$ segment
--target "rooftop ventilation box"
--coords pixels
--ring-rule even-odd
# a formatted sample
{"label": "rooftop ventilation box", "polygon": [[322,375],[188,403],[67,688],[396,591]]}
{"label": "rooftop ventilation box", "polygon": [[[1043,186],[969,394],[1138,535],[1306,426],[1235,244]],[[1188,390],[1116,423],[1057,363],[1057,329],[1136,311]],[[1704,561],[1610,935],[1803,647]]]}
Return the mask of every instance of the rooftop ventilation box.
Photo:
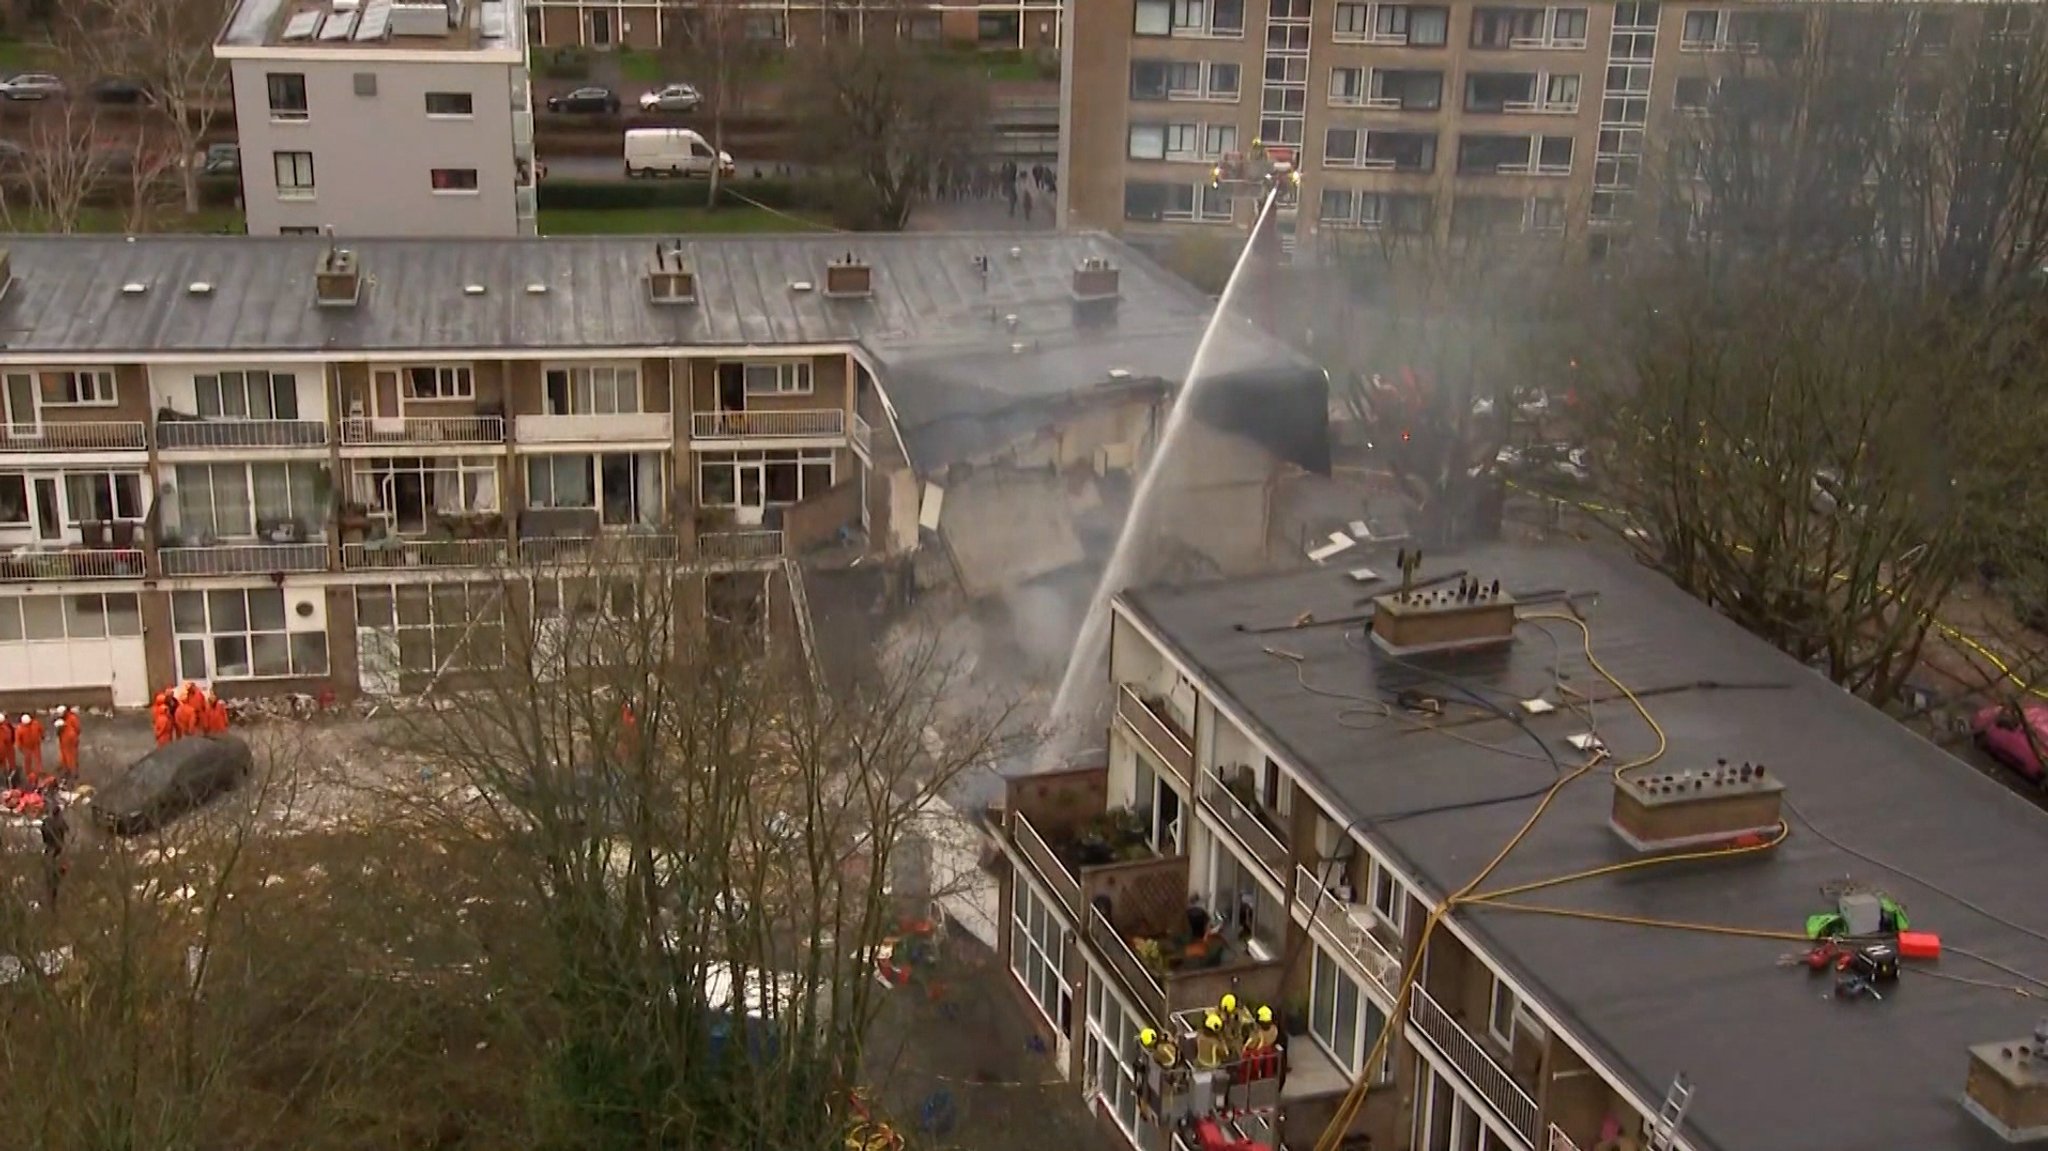
{"label": "rooftop ventilation box", "polygon": [[873,294],[872,267],[849,252],[826,266],[825,293],[829,298],[864,298]]}
{"label": "rooftop ventilation box", "polygon": [[1632,772],[1615,778],[1610,826],[1636,852],[1647,854],[1734,845],[1747,838],[1768,839],[1781,831],[1783,782],[1761,764],[1732,766],[1723,762],[1710,769],[1660,773]]}
{"label": "rooftop ventilation box", "polygon": [[2037,1143],[2048,1139],[2048,1018],[2037,1024],[2033,1038],[1977,1045],[1969,1049],[1970,1061],[1963,1102],[1965,1109],[2009,1143]]}
{"label": "rooftop ventilation box", "polygon": [[1516,600],[1496,582],[1489,585],[1472,580],[1438,587],[1404,589],[1377,596],[1373,602],[1371,633],[1376,645],[1394,655],[1463,650],[1511,643],[1516,623]]}

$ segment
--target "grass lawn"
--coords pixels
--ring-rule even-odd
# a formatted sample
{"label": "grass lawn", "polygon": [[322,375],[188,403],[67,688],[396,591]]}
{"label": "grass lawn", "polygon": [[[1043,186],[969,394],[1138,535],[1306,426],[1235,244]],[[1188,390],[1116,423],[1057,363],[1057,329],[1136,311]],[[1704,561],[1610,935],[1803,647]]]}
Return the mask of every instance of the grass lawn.
{"label": "grass lawn", "polygon": [[948,63],[965,68],[974,68],[992,80],[1003,82],[1028,82],[1057,78],[1056,69],[1049,78],[1035,54],[1020,50],[973,51],[960,49],[952,49],[940,52],[940,58]]}
{"label": "grass lawn", "polygon": [[655,54],[646,52],[626,50],[617,54],[622,82],[628,84],[655,85],[664,82],[667,78],[664,74],[664,62]]}
{"label": "grass lawn", "polygon": [[829,225],[811,220],[800,213],[780,214],[763,209],[743,206],[721,208],[714,212],[703,208],[542,209],[538,228],[543,235],[637,235],[782,233],[829,229]]}
{"label": "grass lawn", "polygon": [[[242,212],[231,208],[203,209],[195,215],[187,216],[180,208],[157,209],[145,222],[142,233],[227,233],[240,234],[245,230]],[[80,233],[103,234],[125,234],[128,230],[128,213],[123,209],[108,207],[87,207],[81,214],[76,231]],[[13,213],[13,230],[26,235],[49,231],[48,223],[27,210]]]}
{"label": "grass lawn", "polygon": [[8,77],[21,72],[48,70],[54,62],[56,54],[51,45],[8,39],[0,40],[0,73]]}

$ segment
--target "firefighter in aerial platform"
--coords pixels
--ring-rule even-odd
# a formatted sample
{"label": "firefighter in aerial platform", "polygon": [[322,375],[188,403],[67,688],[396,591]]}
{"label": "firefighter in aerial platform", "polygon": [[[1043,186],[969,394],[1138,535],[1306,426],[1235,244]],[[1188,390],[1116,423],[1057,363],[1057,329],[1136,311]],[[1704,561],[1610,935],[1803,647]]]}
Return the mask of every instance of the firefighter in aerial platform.
{"label": "firefighter in aerial platform", "polygon": [[1196,1037],[1195,1066],[1200,1069],[1212,1070],[1222,1066],[1230,1057],[1225,1031],[1224,1019],[1220,1012],[1212,1010],[1205,1013],[1200,1030]]}
{"label": "firefighter in aerial platform", "polygon": [[1219,1012],[1223,1021],[1223,1033],[1229,1055],[1233,1058],[1244,1049],[1253,1027],[1253,1017],[1249,1010],[1242,1004],[1234,993],[1225,993],[1219,1003]]}
{"label": "firefighter in aerial platform", "polygon": [[1164,1121],[1170,1123],[1177,1122],[1191,1113],[1186,1070],[1182,1063],[1179,1046],[1170,1036],[1163,1036],[1148,1026],[1140,1031],[1138,1038],[1140,1049],[1136,1078],[1146,1086],[1143,1096],[1145,1106]]}

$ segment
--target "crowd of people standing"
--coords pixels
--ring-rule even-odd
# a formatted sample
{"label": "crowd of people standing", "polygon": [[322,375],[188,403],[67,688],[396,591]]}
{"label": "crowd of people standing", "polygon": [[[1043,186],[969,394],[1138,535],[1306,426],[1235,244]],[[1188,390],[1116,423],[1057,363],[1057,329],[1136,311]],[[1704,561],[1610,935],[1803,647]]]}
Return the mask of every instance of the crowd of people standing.
{"label": "crowd of people standing", "polygon": [[974,199],[1007,201],[1010,216],[1030,222],[1037,210],[1051,211],[1057,188],[1055,168],[1042,163],[1023,166],[1011,160],[999,165],[946,165],[941,169],[934,192],[936,199],[956,202]]}

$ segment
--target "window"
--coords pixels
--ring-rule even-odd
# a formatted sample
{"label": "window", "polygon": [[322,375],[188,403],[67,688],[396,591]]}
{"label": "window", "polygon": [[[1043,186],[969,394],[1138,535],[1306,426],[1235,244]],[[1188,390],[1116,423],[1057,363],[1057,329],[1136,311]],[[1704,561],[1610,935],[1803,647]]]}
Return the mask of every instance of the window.
{"label": "window", "polygon": [[280,236],[317,236],[322,234],[322,229],[316,225],[289,225],[280,227],[279,232]]}
{"label": "window", "polygon": [[753,13],[747,16],[743,26],[744,37],[749,41],[787,43],[787,31],[785,18],[780,14]]}
{"label": "window", "polygon": [[1167,62],[1139,60],[1131,64],[1131,98],[1145,100],[1159,100],[1167,97]]}
{"label": "window", "polygon": [[1537,76],[1530,73],[1496,73],[1475,72],[1467,74],[1465,105],[1466,111],[1496,113],[1512,109],[1523,110],[1535,107]]}
{"label": "window", "polygon": [[1554,47],[1583,47],[1587,39],[1588,11],[1583,8],[1560,8],[1552,11],[1551,42]]}
{"label": "window", "polygon": [[403,373],[405,398],[420,400],[472,399],[474,395],[473,371],[468,365],[441,365],[437,366],[408,366]]}
{"label": "window", "polygon": [[41,402],[44,407],[67,406],[112,406],[116,401],[116,381],[113,369],[90,369],[42,373],[41,382]]}
{"label": "window", "polygon": [[1369,878],[1370,904],[1375,917],[1399,934],[1404,928],[1408,901],[1405,890],[1398,877],[1375,858],[1371,863]]}
{"label": "window", "polygon": [[1540,138],[1535,167],[1536,173],[1546,175],[1566,175],[1571,171],[1575,143],[1572,136],[1545,136]]}
{"label": "window", "polygon": [[202,546],[223,540],[268,538],[287,533],[298,540],[318,535],[325,527],[329,510],[326,476],[319,464],[309,463],[181,465],[175,469],[176,515],[175,533],[183,546]]}
{"label": "window", "polygon": [[1374,38],[1414,46],[1439,47],[1447,44],[1448,8],[1382,4],[1378,7],[1374,28]]}
{"label": "window", "polygon": [[1237,128],[1233,125],[1207,125],[1204,131],[1203,155],[1212,158],[1224,156],[1237,150]]}
{"label": "window", "polygon": [[350,495],[398,535],[415,535],[429,530],[438,516],[496,513],[500,508],[498,463],[487,457],[437,456],[433,457],[375,457],[352,463],[349,478]]}
{"label": "window", "polygon": [[1128,181],[1125,188],[1125,219],[1137,221],[1160,221],[1166,213],[1170,194],[1170,185],[1155,181]]}
{"label": "window", "polygon": [[145,514],[142,474],[134,472],[67,472],[64,477],[67,507],[66,522],[72,526],[85,521],[141,520]]}
{"label": "window", "polygon": [[1240,66],[1235,63],[1212,62],[1207,65],[1207,93],[1210,99],[1234,102],[1240,94]]}
{"label": "window", "polygon": [[274,165],[277,190],[280,199],[311,199],[315,194],[315,184],[313,154],[309,151],[281,151],[274,153]]}
{"label": "window", "polygon": [[1321,191],[1321,201],[1318,216],[1320,222],[1332,224],[1349,224],[1355,222],[1355,214],[1354,193],[1348,189],[1326,188]]}
{"label": "window", "polygon": [[1198,32],[1206,29],[1207,22],[1207,0],[1173,0],[1172,26],[1174,31],[1192,30]]}
{"label": "window", "polygon": [[1332,69],[1329,94],[1329,101],[1332,105],[1345,106],[1359,106],[1365,99],[1366,70],[1357,66]]}
{"label": "window", "polygon": [[398,671],[432,674],[447,670],[487,670],[505,666],[506,647],[503,623],[504,589],[502,584],[479,582],[438,582],[431,584],[376,585],[357,588],[355,595],[358,628],[386,633],[395,640]]}
{"label": "window", "polygon": [[478,173],[476,169],[436,168],[430,172],[432,190],[436,193],[475,193],[479,187]]}
{"label": "window", "polygon": [[1712,80],[1703,76],[1682,76],[1677,79],[1674,89],[1673,107],[1681,111],[1703,111],[1708,107],[1712,90]]}
{"label": "window", "polygon": [[[1357,979],[1319,945],[1314,950],[1309,1016],[1310,1032],[1317,1042],[1348,1075],[1356,1076],[1387,1024],[1387,1017],[1376,1002],[1364,994]],[[1391,1078],[1391,1051],[1384,1051],[1372,1081],[1382,1084]]]}
{"label": "window", "polygon": [[1437,136],[1433,133],[1401,132],[1375,132],[1367,134],[1359,163],[1363,166],[1395,171],[1428,172],[1433,170],[1437,148]]}
{"label": "window", "polygon": [[663,461],[660,453],[606,453],[531,457],[527,463],[527,505],[534,508],[599,510],[605,526],[654,525],[663,518]]}
{"label": "window", "polygon": [[1529,206],[1528,226],[1530,231],[1547,234],[1563,232],[1566,228],[1566,201],[1561,197],[1539,197],[1531,200]]}
{"label": "window", "polygon": [[1144,36],[1169,36],[1172,29],[1173,0],[1137,0],[1134,22],[1134,34]]}
{"label": "window", "polygon": [[41,595],[0,597],[0,642],[7,644],[75,639],[126,638],[142,635],[138,595],[118,594]]}
{"label": "window", "polygon": [[807,360],[746,363],[743,368],[744,392],[748,397],[764,397],[811,394],[813,390],[812,363]]}
{"label": "window", "polygon": [[1198,218],[1206,222],[1228,222],[1233,219],[1235,208],[1234,199],[1228,190],[1220,187],[1212,187],[1205,183],[1197,186],[1198,200]]}
{"label": "window", "polygon": [[1704,50],[1714,47],[1719,40],[1721,13],[1716,10],[1693,10],[1685,13],[1681,34],[1681,50]]}
{"label": "window", "polygon": [[1132,124],[1129,130],[1128,154],[1130,159],[1147,160],[1163,160],[1165,152],[1164,135],[1166,126],[1158,124]]}
{"label": "window", "polygon": [[1051,913],[1047,903],[1039,898],[1028,882],[1018,882],[1013,885],[1011,937],[1012,948],[1011,963],[1013,974],[1049,1022],[1062,1034],[1071,1034],[1071,996],[1064,974],[1063,966],[1069,933]]}
{"label": "window", "polygon": [[595,457],[591,455],[551,455],[528,458],[526,475],[526,506],[537,509],[594,509],[597,505],[595,474]]}
{"label": "window", "polygon": [[193,377],[196,412],[203,419],[252,420],[299,420],[298,397],[295,374],[252,370],[201,374]]}
{"label": "window", "polygon": [[20,473],[0,473],[0,528],[27,528],[33,523],[30,506],[26,476]]}
{"label": "window", "polygon": [[172,599],[173,622],[177,643],[180,678],[191,680],[233,680],[326,675],[329,667],[326,630],[292,630],[288,624],[285,594],[281,587],[174,592]]}
{"label": "window", "polygon": [[1354,128],[1331,128],[1326,130],[1323,161],[1327,165],[1353,166],[1357,164],[1360,158],[1361,131]]}
{"label": "window", "polygon": [[473,94],[466,92],[426,92],[424,98],[426,115],[438,117],[469,117],[473,115]]}
{"label": "window", "polygon": [[1458,170],[1462,174],[1518,174],[1531,172],[1532,139],[1526,136],[1471,134],[1459,138]]}
{"label": "window", "polygon": [[1136,1050],[1138,1032],[1145,1024],[1125,1008],[1102,978],[1089,979],[1086,1064],[1086,1086],[1096,1092],[1115,1122],[1134,1143],[1139,1139],[1138,1119],[1142,1089],[1129,1053]]}
{"label": "window", "polygon": [[309,107],[304,74],[292,73],[268,73],[266,77],[267,98],[271,120],[306,120],[309,116]]}
{"label": "window", "polygon": [[1167,125],[1165,131],[1165,155],[1168,160],[1187,161],[1196,159],[1199,142],[1199,125],[1183,123]]}
{"label": "window", "polygon": [[1542,42],[1547,22],[1546,10],[1538,8],[1476,8],[1473,13],[1470,43],[1472,47],[1486,49],[1504,49]]}
{"label": "window", "polygon": [[1488,1034],[1509,1051],[1513,1051],[1518,1032],[1540,1039],[1546,1035],[1545,1029],[1520,1001],[1516,991],[1497,976],[1493,982],[1489,1009]]}
{"label": "window", "polygon": [[1202,85],[1205,69],[1201,62],[1178,62],[1169,66],[1168,77],[1168,97],[1175,99],[1199,99],[1202,94]]}
{"label": "window", "polygon": [[1371,29],[1370,4],[1358,2],[1346,2],[1335,5],[1333,31],[1336,38],[1340,40],[1367,38]]}
{"label": "window", "polygon": [[1213,34],[1221,36],[1241,36],[1244,29],[1244,0],[1212,0],[1210,30]]}
{"label": "window", "polygon": [[837,479],[830,449],[700,453],[698,463],[698,503],[704,507],[732,507],[760,503],[753,495],[761,491],[766,505],[788,505],[814,498],[832,489]]}
{"label": "window", "polygon": [[1441,105],[1443,77],[1441,72],[1374,69],[1372,76],[1371,98],[1377,106],[1391,106],[1406,110],[1437,110]]}
{"label": "window", "polygon": [[638,369],[628,366],[598,365],[585,367],[548,369],[544,376],[544,402],[547,415],[592,415],[633,414],[641,411]]}
{"label": "window", "polygon": [[1575,111],[1578,105],[1580,90],[1580,77],[1576,74],[1548,75],[1544,91],[1543,106],[1545,110],[1557,112]]}

